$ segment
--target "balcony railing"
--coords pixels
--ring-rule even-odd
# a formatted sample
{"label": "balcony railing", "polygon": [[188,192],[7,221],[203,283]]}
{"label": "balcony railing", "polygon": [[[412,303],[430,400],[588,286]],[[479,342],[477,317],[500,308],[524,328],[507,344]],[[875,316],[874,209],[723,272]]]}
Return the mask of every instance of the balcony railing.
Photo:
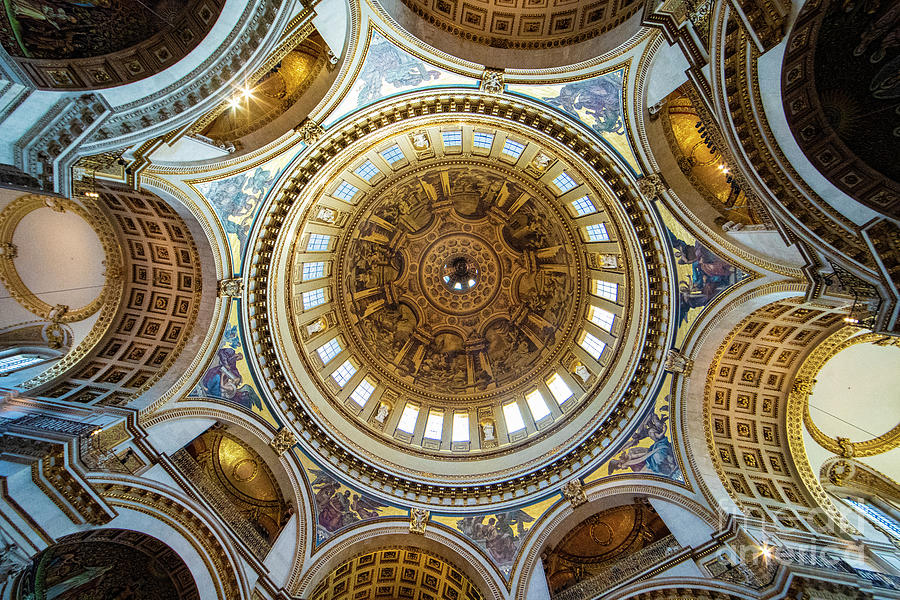
{"label": "balcony railing", "polygon": [[235,533],[251,550],[256,557],[263,561],[271,549],[271,545],[250,523],[227,497],[225,493],[207,475],[200,464],[185,450],[181,449],[171,456],[172,461],[186,478],[196,487],[217,512],[228,524]]}
{"label": "balcony railing", "polygon": [[613,587],[623,583],[681,550],[680,546],[674,536],[669,535],[609,565],[603,572],[582,581],[552,596],[553,600],[587,600],[599,597]]}

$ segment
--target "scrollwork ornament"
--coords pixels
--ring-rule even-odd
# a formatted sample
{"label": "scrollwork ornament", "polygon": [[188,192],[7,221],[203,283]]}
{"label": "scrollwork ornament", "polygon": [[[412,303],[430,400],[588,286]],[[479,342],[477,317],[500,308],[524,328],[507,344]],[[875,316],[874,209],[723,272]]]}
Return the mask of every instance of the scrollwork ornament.
{"label": "scrollwork ornament", "polygon": [[686,377],[690,376],[693,365],[693,361],[677,349],[673,348],[668,350],[665,360],[664,366],[665,370],[675,373],[679,373]]}
{"label": "scrollwork ornament", "polygon": [[284,454],[292,447],[296,444],[297,440],[295,434],[290,429],[282,428],[276,434],[273,439],[269,444],[272,449],[280,456]]}
{"label": "scrollwork ornament", "polygon": [[830,466],[827,473],[828,480],[833,484],[837,486],[842,486],[852,475],[854,469],[851,463],[847,461],[841,460]]}
{"label": "scrollwork ornament", "polygon": [[562,494],[570,504],[573,509],[586,503],[587,499],[582,482],[578,479],[574,479],[567,482],[561,489]]}
{"label": "scrollwork ornament", "polygon": [[241,278],[230,278],[226,279],[220,280],[218,284],[219,296],[225,298],[241,298],[243,291],[243,282]]}
{"label": "scrollwork ornament", "polygon": [[424,535],[429,517],[430,513],[428,510],[421,508],[413,508],[410,512],[410,519],[409,532],[415,534]]}
{"label": "scrollwork ornament", "polygon": [[792,392],[800,395],[807,396],[812,393],[816,380],[808,378],[799,377],[795,379],[792,388]]}
{"label": "scrollwork ornament", "polygon": [[651,173],[637,180],[639,190],[646,200],[651,201],[662,195],[662,194],[667,188],[660,174],[655,173]]}
{"label": "scrollwork ornament", "polygon": [[505,83],[502,71],[486,69],[483,74],[480,86],[481,91],[491,94],[500,94],[504,91]]}
{"label": "scrollwork ornament", "polygon": [[16,245],[10,242],[0,243],[0,258],[12,260],[18,256],[18,250]]}
{"label": "scrollwork ornament", "polygon": [[297,128],[296,130],[304,144],[310,145],[317,141],[324,133],[324,128],[319,124],[309,119],[305,119]]}

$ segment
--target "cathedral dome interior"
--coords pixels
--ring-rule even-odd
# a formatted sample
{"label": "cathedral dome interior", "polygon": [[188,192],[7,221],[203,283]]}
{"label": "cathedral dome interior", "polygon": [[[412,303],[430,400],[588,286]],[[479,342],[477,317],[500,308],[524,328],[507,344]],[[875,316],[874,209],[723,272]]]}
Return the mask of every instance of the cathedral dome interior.
{"label": "cathedral dome interior", "polygon": [[0,600],[174,599],[201,600],[900,600],[900,217],[897,4],[878,0],[635,0],[618,2],[548,0],[4,0],[0,25]]}

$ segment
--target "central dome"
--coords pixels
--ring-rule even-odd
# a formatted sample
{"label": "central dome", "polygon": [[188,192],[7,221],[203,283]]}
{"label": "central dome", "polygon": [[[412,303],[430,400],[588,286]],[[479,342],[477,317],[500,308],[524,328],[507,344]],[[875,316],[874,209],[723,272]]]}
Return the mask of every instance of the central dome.
{"label": "central dome", "polygon": [[[306,448],[382,493],[465,504],[473,493],[481,504],[512,502],[511,481],[535,481],[535,473],[575,472],[607,454],[609,440],[637,417],[657,371],[646,366],[659,358],[657,338],[663,335],[664,304],[657,288],[664,279],[658,229],[618,165],[579,137],[550,136],[538,115],[513,119],[491,116],[493,99],[475,94],[463,113],[447,113],[438,96],[398,102],[318,139],[276,186],[254,232],[247,314],[266,387],[281,420],[294,430]],[[535,494],[550,481],[525,491]]]}
{"label": "central dome", "polygon": [[512,170],[471,160],[444,160],[385,182],[369,199],[361,202],[337,251],[337,321],[346,328],[348,345],[373,374],[410,398],[425,404],[437,399],[445,406],[464,406],[502,395],[532,380],[569,345],[584,294],[578,294],[586,275],[576,236],[552,202]]}

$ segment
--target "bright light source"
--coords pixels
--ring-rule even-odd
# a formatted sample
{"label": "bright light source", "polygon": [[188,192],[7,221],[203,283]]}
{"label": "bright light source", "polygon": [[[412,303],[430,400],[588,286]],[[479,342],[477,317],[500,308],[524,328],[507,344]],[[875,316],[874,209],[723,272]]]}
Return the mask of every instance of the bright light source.
{"label": "bright light source", "polygon": [[237,109],[239,104],[237,99],[233,98],[230,98],[227,102],[228,102],[228,104],[232,110],[236,110]]}
{"label": "bright light source", "polygon": [[768,560],[774,558],[774,547],[768,545],[764,543],[762,547],[759,548],[759,554],[764,560]]}
{"label": "bright light source", "polygon": [[248,88],[240,88],[241,93],[245,99],[248,99],[252,97],[252,90]]}

